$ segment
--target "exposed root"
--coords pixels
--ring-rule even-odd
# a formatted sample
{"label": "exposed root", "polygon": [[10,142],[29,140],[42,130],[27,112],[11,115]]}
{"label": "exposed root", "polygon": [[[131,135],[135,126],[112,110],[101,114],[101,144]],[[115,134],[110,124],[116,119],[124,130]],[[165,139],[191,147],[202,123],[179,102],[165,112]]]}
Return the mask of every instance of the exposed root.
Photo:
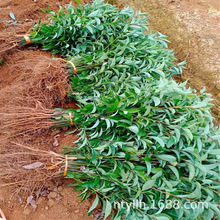
{"label": "exposed root", "polygon": [[13,76],[11,85],[1,89],[0,98],[1,107],[0,108],[0,133],[5,134],[6,138],[20,135],[38,133],[54,125],[54,121],[50,120],[55,111],[52,109],[58,106],[61,108],[65,100],[66,93],[69,89],[68,79],[61,61],[52,59],[38,54],[28,58],[28,52],[25,52],[25,60],[15,59],[13,65],[10,69],[10,75]]}
{"label": "exposed root", "polygon": [[6,138],[29,134],[39,133],[43,131],[44,130],[48,129],[55,124],[55,121],[51,120],[53,116],[54,112],[54,110],[45,109],[39,108],[34,108],[22,107],[18,106],[18,107],[14,106],[13,111],[12,110],[8,111],[8,109],[5,109],[5,112],[1,113],[1,125],[0,129],[1,133],[5,135]]}
{"label": "exposed root", "polygon": [[22,144],[15,143],[11,143],[10,147],[4,153],[0,154],[0,186],[7,186],[26,187],[32,190],[38,189],[43,186],[49,181],[55,178],[60,176],[64,172],[65,166],[65,160],[66,160],[65,156],[61,155],[55,153],[50,151],[50,152],[37,149],[33,149],[33,147],[26,146]]}
{"label": "exposed root", "polygon": [[4,60],[8,54],[10,54],[13,50],[14,52],[16,48],[17,49],[21,46],[18,43],[18,38],[15,36],[9,36],[7,31],[7,33],[5,34],[1,33],[0,36],[0,60]]}
{"label": "exposed root", "polygon": [[[1,77],[4,82],[0,90],[0,180],[0,186],[10,186],[21,189],[30,189],[33,191],[41,188],[56,177],[60,177],[66,170],[66,157],[55,153],[37,149],[36,146],[26,146],[20,143],[26,142],[30,144],[33,139],[38,139],[40,134],[48,132],[50,127],[55,125],[56,121],[52,120],[53,117],[58,116],[61,112],[53,109],[57,107],[62,107],[65,103],[65,97],[70,88],[67,76],[63,62],[49,58],[47,54],[43,52],[21,51],[19,53],[11,55],[9,61],[2,66],[3,69]],[[16,143],[12,143],[12,139],[14,142],[16,137]]]}
{"label": "exposed root", "polygon": [[47,108],[52,108],[55,104],[59,104],[63,100],[66,95],[66,90],[69,90],[67,75],[64,68],[63,63],[59,60],[55,60],[45,55],[32,55],[34,54],[27,51],[25,52],[19,52],[24,55],[23,57],[19,56],[17,58],[14,54],[12,63],[8,63],[10,66],[7,74],[10,79],[11,85],[1,89],[0,101],[7,102],[8,104],[16,102],[16,104],[20,104],[23,106],[33,107],[40,104]]}

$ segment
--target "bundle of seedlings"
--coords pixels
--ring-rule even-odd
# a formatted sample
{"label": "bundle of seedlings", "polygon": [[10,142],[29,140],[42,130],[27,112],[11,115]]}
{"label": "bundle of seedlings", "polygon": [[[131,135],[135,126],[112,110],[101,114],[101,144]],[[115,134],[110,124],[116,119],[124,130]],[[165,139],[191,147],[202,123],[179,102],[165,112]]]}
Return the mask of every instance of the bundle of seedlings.
{"label": "bundle of seedlings", "polygon": [[123,82],[127,78],[134,76],[136,83],[142,83],[141,79],[154,78],[158,79],[162,76],[170,77],[174,74],[181,74],[184,61],[178,65],[174,65],[175,58],[172,51],[168,49],[165,36],[159,33],[154,34],[150,32],[146,35],[147,26],[147,17],[142,13],[135,14],[134,10],[130,8],[123,9],[119,9],[109,4],[103,4],[102,1],[94,1],[91,6],[89,4],[77,7],[71,5],[67,5],[64,10],[62,7],[58,13],[49,10],[51,21],[42,25],[40,21],[37,25],[33,27],[29,40],[34,44],[42,45],[44,50],[50,50],[54,53],[60,53],[63,57],[67,58],[67,63],[66,67],[71,77],[74,94],[68,94],[73,98],[75,93],[79,93],[83,96],[88,94],[82,94],[81,84],[88,85],[88,93],[91,91],[90,85],[94,85],[92,97],[98,94],[102,84],[102,93],[106,90],[107,85],[115,89],[115,84]]}
{"label": "bundle of seedlings", "polygon": [[[206,94],[197,95],[190,89],[186,89],[184,84],[179,85],[172,80],[162,79],[158,81],[153,80],[144,84],[141,91],[137,94],[135,90],[131,89],[121,95],[112,93],[108,96],[104,95],[97,101],[82,106],[77,110],[71,109],[53,119],[60,125],[69,127],[73,121],[79,133],[76,148],[65,147],[63,158],[60,162],[56,160],[42,169],[46,172],[53,170],[57,175],[57,171],[68,178],[72,178],[77,182],[71,185],[82,191],[83,200],[96,193],[96,198],[89,212],[90,214],[100,201],[103,206],[103,212],[101,216],[105,218],[112,213],[112,219],[154,219],[201,218],[210,219],[219,213],[218,207],[219,195],[219,156],[220,132],[219,128],[213,126],[213,119],[210,113],[210,97]],[[37,157],[35,161],[41,162],[45,159]],[[20,160],[27,165],[32,163],[25,160]],[[114,207],[118,212],[111,212]],[[71,160],[72,156],[75,160]]]}
{"label": "bundle of seedlings", "polygon": [[[150,100],[146,101],[145,91],[141,92],[138,102],[133,107],[132,96],[136,96],[135,91],[130,91],[127,101],[121,100],[123,105],[118,105],[116,109],[112,109],[112,104],[119,100],[119,96],[107,99],[103,97],[103,102],[87,105],[78,110],[68,110],[66,114],[71,113],[75,124],[78,128],[80,138],[77,142],[78,148],[65,147],[64,152],[66,156],[45,152],[43,157],[39,151],[34,152],[34,160],[19,159],[22,150],[16,150],[17,157],[12,156],[9,160],[10,155],[2,155],[5,170],[9,170],[7,166],[12,164],[18,169],[10,174],[9,179],[16,175],[21,176],[20,171],[28,174],[27,167],[38,166],[31,169],[33,176],[39,176],[39,166],[35,164],[40,162],[40,171],[49,176],[63,175],[76,181],[72,186],[76,186],[76,190],[82,190],[83,200],[95,193],[96,197],[89,213],[101,202],[103,209],[102,217],[106,218],[112,213],[112,219],[156,219],[199,218],[210,219],[214,217],[214,213],[219,214],[218,206],[219,196],[218,192],[219,184],[219,169],[218,165],[219,155],[219,130],[211,125],[212,119],[209,113],[209,98],[205,93],[198,97],[190,90],[186,90],[184,85],[179,86],[170,81],[165,83],[165,87],[161,88],[161,92],[165,90],[163,102],[155,107],[154,101],[150,101],[151,95],[147,96]],[[65,116],[61,121],[68,126],[70,122]],[[174,105],[177,98],[182,101],[183,105]],[[204,98],[203,107],[199,107],[197,102]],[[175,110],[177,113],[175,117],[170,113]],[[118,209],[117,213],[111,212],[113,208]],[[185,116],[180,121],[179,113]],[[173,96],[169,96],[172,88]],[[179,89],[178,93],[173,91]],[[10,160],[9,164],[4,162]]]}
{"label": "bundle of seedlings", "polygon": [[[55,54],[59,53],[64,57],[72,60],[74,65],[77,66],[78,59],[83,58],[80,63],[79,70],[86,66],[86,69],[88,63],[94,63],[99,66],[103,64],[108,60],[112,67],[118,64],[118,68],[128,65],[132,68],[131,71],[139,69],[141,72],[157,73],[161,74],[161,70],[168,75],[177,74],[181,73],[181,69],[174,65],[173,62],[175,59],[172,51],[167,48],[166,40],[165,36],[160,33],[152,34],[150,31],[146,36],[147,24],[147,18],[144,13],[135,13],[132,8],[119,9],[109,4],[103,4],[102,1],[95,1],[91,4],[76,6],[68,5],[63,9],[61,6],[58,13],[51,10],[46,10],[50,15],[50,21],[41,25],[41,21],[33,27],[28,42],[36,45],[43,46],[43,50],[49,50]],[[25,37],[19,43],[26,44]],[[92,57],[98,57],[100,60],[93,60]]]}
{"label": "bundle of seedlings", "polygon": [[[178,67],[173,64],[174,57],[171,51],[167,49],[166,40],[162,34],[151,34],[145,35],[144,31],[147,29],[146,24],[146,18],[141,14],[135,15],[133,9],[127,9],[119,10],[114,6],[107,4],[102,4],[99,2],[95,2],[91,5],[86,5],[75,8],[71,5],[66,6],[66,14],[62,9],[57,13],[50,11],[52,22],[43,25],[39,24],[33,28],[31,35],[38,39],[40,35],[43,39],[38,43],[49,49],[45,44],[46,39],[50,39],[51,44],[49,48],[53,47],[57,48],[57,43],[62,41],[57,33],[53,34],[52,32],[57,31],[57,26],[62,27],[62,34],[63,42],[68,41],[70,33],[73,41],[77,43],[74,51],[78,48],[80,44],[87,45],[88,51],[83,50],[80,46],[79,53],[74,52],[75,57],[68,57],[67,69],[76,74],[74,75],[75,79],[71,78],[73,81],[74,92],[80,93],[81,85],[75,83],[80,73],[81,82],[84,76],[88,85],[94,85],[94,79],[100,82],[95,86],[109,84],[109,82],[101,82],[99,79],[104,79],[112,78],[113,84],[123,71],[122,77],[119,77],[121,81],[131,74],[146,77],[157,77],[161,75],[171,76],[173,74],[181,73],[181,67]],[[81,29],[85,26],[84,21],[95,25],[94,20],[100,20],[100,25],[104,27],[99,30],[97,23],[97,29],[96,33],[99,37],[92,38],[88,28]],[[76,41],[80,39],[78,34],[87,36],[85,43],[83,38],[81,43]],[[28,92],[28,96],[20,99],[28,100],[31,93],[38,90],[34,89]],[[110,35],[106,35],[106,30],[111,31],[112,37],[108,40],[104,39]],[[69,29],[72,24],[74,28],[78,28],[74,35]],[[79,14],[89,18],[88,20],[78,20]],[[86,16],[95,11],[94,7],[99,11],[92,16]],[[49,91],[44,91],[36,94],[45,94],[46,97]],[[48,97],[42,99],[40,103],[45,103]],[[66,48],[66,51],[73,51],[72,48]],[[59,43],[58,47],[62,52],[62,47]],[[69,93],[70,97],[74,98],[74,94]],[[70,22],[69,26],[66,25],[68,20]],[[99,78],[98,80],[96,76],[98,71]],[[60,97],[61,101],[65,91]],[[57,59],[58,65],[61,59]],[[89,45],[93,44],[92,50]],[[18,128],[17,133],[22,126],[22,123],[20,128]],[[53,35],[53,39],[49,37]],[[62,69],[57,67],[57,70]],[[94,92],[97,90],[94,87]],[[17,126],[12,127],[17,129]],[[95,54],[93,56],[88,54]],[[51,107],[46,106],[47,109]],[[10,125],[11,119],[10,118],[9,123]],[[68,54],[62,54],[67,56]],[[14,117],[13,113],[11,116]],[[71,45],[73,45],[71,40]]]}
{"label": "bundle of seedlings", "polygon": [[[94,169],[100,172],[99,178],[106,178],[107,183],[111,182],[108,178],[111,178],[120,189],[115,186],[109,185],[110,191],[99,197],[100,200],[109,201],[111,207],[116,203],[126,201],[131,202],[136,199],[145,204],[147,208],[141,211],[131,209],[118,212],[122,219],[143,219],[150,215],[153,219],[162,216],[166,219],[175,219],[179,217],[195,219],[204,217],[210,219],[215,215],[220,215],[218,206],[219,198],[219,186],[220,180],[219,176],[220,142],[220,128],[213,125],[213,118],[210,112],[210,96],[202,91],[201,95],[196,95],[194,91],[185,87],[185,83],[178,85],[173,80],[161,79],[157,81],[146,82],[138,92],[134,89],[128,87],[124,93],[118,94],[113,91],[109,91],[109,96],[104,95],[90,103],[86,99],[78,110],[70,109],[64,114],[70,114],[78,132],[77,148],[64,152],[73,155],[75,151],[84,155],[90,151],[88,162],[94,165]],[[113,171],[109,164],[106,169],[99,167],[106,155],[114,168],[120,170],[117,177]],[[97,181],[97,185],[101,181],[94,178],[92,182],[88,180],[87,184],[91,184],[91,187],[76,187],[82,190],[86,190],[82,195],[86,197],[88,190],[92,190],[93,183]],[[122,165],[114,163],[117,157],[121,157],[121,163],[129,162],[131,170],[127,171]],[[60,121],[67,126],[72,122],[65,117]],[[75,172],[71,172],[67,177],[77,179]],[[153,210],[149,207],[153,204],[157,207]],[[196,209],[190,206],[192,202],[196,205]],[[121,188],[119,183],[123,183],[125,189]],[[206,204],[206,207],[199,206],[197,204]],[[121,197],[115,197],[113,191]],[[170,205],[166,206],[166,201],[170,201]],[[133,162],[138,160],[138,165]],[[104,208],[103,212],[109,212]]]}
{"label": "bundle of seedlings", "polygon": [[60,53],[64,56],[79,54],[83,52],[88,54],[96,53],[95,49],[95,45],[99,45],[99,49],[107,45],[117,37],[122,38],[124,33],[131,33],[133,39],[140,36],[140,38],[144,36],[143,30],[146,30],[146,18],[142,19],[141,14],[137,17],[131,8],[127,8],[119,11],[116,7],[109,4],[102,4],[103,1],[94,1],[92,4],[82,5],[75,7],[70,4],[63,9],[61,6],[58,13],[51,10],[46,10],[50,15],[50,21],[46,24],[41,24],[41,20],[37,25],[34,26],[31,34],[28,40],[24,38],[19,42],[22,44],[26,44],[30,41],[31,43],[43,45],[45,50],[50,50],[54,53]]}

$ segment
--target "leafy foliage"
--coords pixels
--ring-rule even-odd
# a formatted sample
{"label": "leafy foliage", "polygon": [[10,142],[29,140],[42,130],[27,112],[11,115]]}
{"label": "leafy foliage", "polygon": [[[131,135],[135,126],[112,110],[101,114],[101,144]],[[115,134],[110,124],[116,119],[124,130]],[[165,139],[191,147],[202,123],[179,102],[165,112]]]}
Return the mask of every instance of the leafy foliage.
{"label": "leafy foliage", "polygon": [[[185,218],[189,217],[195,219],[202,216],[209,219],[217,209],[217,203],[219,199],[218,189],[219,185],[219,146],[220,140],[219,129],[213,126],[210,110],[211,105],[209,95],[205,94],[197,95],[190,89],[186,89],[185,83],[179,85],[173,81],[161,77],[159,81],[153,80],[140,85],[138,92],[129,87],[125,92],[118,94],[110,89],[108,96],[102,95],[91,102],[89,99],[83,100],[79,110],[71,109],[66,112],[71,112],[80,137],[76,142],[78,147],[65,152],[76,155],[82,154],[86,158],[85,171],[77,173],[70,168],[68,176],[77,179],[87,179],[86,182],[97,183],[91,186],[83,183],[78,185],[76,189],[85,190],[83,196],[87,197],[88,189],[98,194],[103,199],[107,198],[111,201],[118,201],[131,202],[136,199],[144,202],[151,208],[152,200],[157,201],[169,199],[178,200],[181,204],[188,201],[199,203],[205,200],[210,205],[208,210],[191,209],[189,213],[188,208],[176,210],[157,209],[141,210],[125,210],[120,214],[129,219],[152,219],[163,213],[168,215],[167,219]],[[67,118],[61,119],[68,125]],[[110,190],[105,192],[106,188]]]}
{"label": "leafy foliage", "polygon": [[[73,178],[78,182],[74,184],[77,190],[84,190],[81,194],[84,200],[92,194],[97,194],[89,213],[101,202],[103,209],[102,217],[107,218],[110,214],[114,220],[125,219],[211,219],[216,215],[220,216],[218,204],[219,200],[220,160],[220,128],[214,126],[210,110],[212,106],[210,96],[202,91],[198,94],[190,88],[186,88],[186,83],[177,84],[170,76],[181,73],[184,62],[178,65],[172,64],[175,59],[172,52],[167,47],[165,36],[159,33],[154,34],[150,32],[146,34],[146,18],[142,13],[137,14],[130,8],[119,10],[114,6],[96,1],[91,5],[87,5],[76,8],[70,5],[56,13],[50,10],[51,20],[48,24],[39,24],[33,28],[31,39],[33,43],[42,44],[44,49],[50,50],[54,53],[60,53],[76,66],[78,74],[73,74],[72,66],[68,62],[67,67],[72,85],[72,91],[68,96],[76,100],[80,108],[63,110],[62,114],[52,118],[61,126],[71,126],[70,120],[66,117],[71,113],[79,138],[76,142],[77,148],[65,147],[64,153],[77,156],[78,160],[69,164],[67,178]],[[128,209],[121,207],[117,213],[112,212],[115,202],[131,202],[136,199],[148,205],[144,208],[132,207]],[[159,207],[160,200],[178,200],[181,209]],[[197,203],[208,202],[208,207],[195,209],[182,205],[188,201]],[[155,201],[156,207],[152,209],[152,201]]]}
{"label": "leafy foliage", "polygon": [[[168,75],[181,73],[181,69],[172,64],[175,59],[171,50],[167,49],[166,38],[159,32],[154,34],[150,32],[146,35],[147,16],[146,18],[143,13],[136,14],[132,8],[127,8],[118,10],[116,7],[109,4],[101,4],[101,1],[95,1],[92,5],[87,5],[79,7],[74,7],[70,4],[64,10],[61,6],[58,14],[51,10],[47,10],[50,14],[50,21],[46,24],[38,23],[33,29],[30,37],[32,44],[39,44],[43,46],[44,50],[50,50],[54,53],[59,53],[63,56],[74,60],[74,64],[81,61],[81,65],[96,63],[98,69],[108,61],[109,65],[114,72],[127,66],[136,71],[139,69],[140,72],[146,74],[168,74]],[[113,67],[117,69],[115,71]]]}

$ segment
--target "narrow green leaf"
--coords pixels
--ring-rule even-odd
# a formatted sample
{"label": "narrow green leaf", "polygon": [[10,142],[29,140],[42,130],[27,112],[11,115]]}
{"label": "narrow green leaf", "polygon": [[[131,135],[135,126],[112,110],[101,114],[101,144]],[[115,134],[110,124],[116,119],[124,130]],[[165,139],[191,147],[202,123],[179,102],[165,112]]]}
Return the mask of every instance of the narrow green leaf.
{"label": "narrow green leaf", "polygon": [[128,129],[137,134],[139,132],[139,128],[135,125],[133,125],[127,128],[130,128]]}
{"label": "narrow green leaf", "polygon": [[149,137],[157,141],[161,146],[162,147],[166,146],[165,145],[164,141],[160,138],[159,137],[151,136]]}
{"label": "narrow green leaf", "polygon": [[163,155],[158,155],[157,157],[163,160],[168,161],[176,161],[176,158],[174,156],[170,155],[162,154]]}
{"label": "narrow green leaf", "polygon": [[107,200],[106,199],[106,204],[105,211],[104,220],[111,214],[112,208],[112,204]]}
{"label": "narrow green leaf", "polygon": [[153,180],[149,180],[143,185],[142,190],[143,191],[145,191],[151,188],[153,188],[151,187],[155,185],[154,184],[156,180],[157,179],[151,179]]}
{"label": "narrow green leaf", "polygon": [[99,198],[97,194],[96,197],[93,203],[88,212],[89,217],[92,213],[92,212],[97,206],[99,202]]}

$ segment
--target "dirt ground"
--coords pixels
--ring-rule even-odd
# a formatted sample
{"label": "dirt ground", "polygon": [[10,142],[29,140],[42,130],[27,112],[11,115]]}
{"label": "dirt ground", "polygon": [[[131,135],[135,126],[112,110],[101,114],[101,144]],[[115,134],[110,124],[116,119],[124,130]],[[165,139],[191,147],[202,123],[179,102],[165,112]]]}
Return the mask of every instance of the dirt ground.
{"label": "dirt ground", "polygon": [[[220,75],[219,71],[220,67],[220,2],[212,0],[121,0],[119,5],[131,5],[137,10],[147,12],[150,16],[149,20],[151,29],[159,31],[167,36],[171,43],[169,47],[173,49],[179,61],[187,59],[187,69],[177,80],[181,81],[189,79],[189,86],[199,90],[206,86],[208,92],[212,93],[216,106],[212,109],[215,116],[220,122]],[[27,201],[21,198],[18,193],[13,193],[7,188],[0,188],[0,207],[6,215],[7,220],[43,220],[48,219],[61,220],[81,220],[94,219],[94,217],[88,217],[87,213],[92,201],[90,200],[80,203],[81,199],[76,197],[79,193],[75,192],[73,188],[66,186],[67,181],[59,180],[56,182],[48,183],[41,193],[41,197],[36,201],[37,207],[35,212],[31,205],[26,206]],[[24,35],[38,19],[46,20],[46,15],[40,10],[48,5],[53,9],[58,10],[58,5],[63,5],[70,0],[63,0],[59,1],[55,0],[0,0],[0,52],[6,49],[9,45],[13,47],[12,41],[14,40],[13,36],[18,35]],[[37,51],[30,47],[26,47],[25,51],[13,50],[5,58],[4,63],[0,69],[0,92],[5,88],[13,85],[13,72],[10,67],[15,59],[19,59],[26,65],[26,59],[37,53],[42,54],[42,59],[45,54],[51,57],[50,53]],[[33,140],[39,148],[60,152],[60,145],[71,145],[75,137],[70,135],[66,136],[65,131],[61,131],[58,141],[59,146],[53,147],[54,137],[57,133],[50,132]],[[9,15],[13,11],[18,24],[14,24]]]}

